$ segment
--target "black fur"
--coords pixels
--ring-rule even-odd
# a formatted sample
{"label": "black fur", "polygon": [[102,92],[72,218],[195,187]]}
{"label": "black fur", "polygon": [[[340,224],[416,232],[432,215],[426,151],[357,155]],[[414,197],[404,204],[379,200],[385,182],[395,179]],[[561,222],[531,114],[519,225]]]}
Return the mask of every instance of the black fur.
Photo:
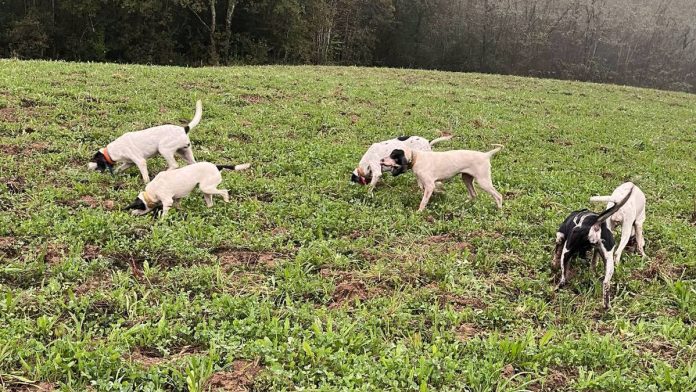
{"label": "black fur", "polygon": [[[568,250],[565,256],[564,260],[560,260],[566,266],[573,257],[578,256],[583,256],[595,246],[589,242],[588,238],[590,231],[597,222],[600,215],[586,209],[583,210],[573,211],[562,224],[558,230],[565,238],[564,243],[559,244],[561,247],[565,246]],[[600,237],[604,248],[611,251],[615,244],[614,238],[605,221],[600,222]],[[576,226],[575,221],[582,221],[582,225]]]}
{"label": "black fur", "polygon": [[103,170],[109,170],[113,175],[113,165],[109,164],[106,160],[105,156],[100,151],[96,152],[91,160],[91,162],[97,163],[97,169],[101,172],[105,171]]}
{"label": "black fur", "polygon": [[394,160],[398,163],[399,167],[392,169],[392,175],[397,176],[407,171],[409,164],[405,156],[404,151],[400,149],[396,149],[390,154],[390,158]]}
{"label": "black fur", "polygon": [[359,176],[354,173],[351,174],[351,180],[349,181],[356,183],[361,183],[360,178]]}
{"label": "black fur", "polygon": [[187,124],[186,126],[184,126],[185,133],[188,134],[190,130],[190,128]]}
{"label": "black fur", "polygon": [[409,139],[412,136],[401,136],[396,139],[400,141],[405,141]]}
{"label": "black fur", "polygon": [[140,198],[136,198],[135,201],[125,208],[127,210],[133,210],[131,209],[140,210],[146,210],[147,208],[145,204]]}
{"label": "black fur", "polygon": [[217,169],[220,171],[224,169],[233,170],[235,170],[235,166],[237,165],[216,165]]}

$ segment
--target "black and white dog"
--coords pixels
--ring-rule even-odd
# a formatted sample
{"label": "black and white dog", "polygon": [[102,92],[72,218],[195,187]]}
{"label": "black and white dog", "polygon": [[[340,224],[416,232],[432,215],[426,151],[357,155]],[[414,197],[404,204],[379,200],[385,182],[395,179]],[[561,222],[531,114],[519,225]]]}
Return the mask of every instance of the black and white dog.
{"label": "black and white dog", "polygon": [[368,194],[372,195],[375,187],[382,176],[383,169],[390,170],[380,165],[380,160],[384,157],[389,155],[393,150],[407,148],[418,151],[432,151],[432,146],[440,142],[452,139],[452,135],[448,135],[429,141],[421,136],[404,136],[372,144],[362,157],[357,167],[353,172],[351,176],[351,181],[363,185],[369,185],[368,190]]}
{"label": "black and white dog", "polygon": [[585,209],[572,212],[561,225],[556,234],[556,245],[552,264],[554,268],[560,267],[561,275],[558,287],[563,286],[566,282],[566,274],[571,259],[576,255],[584,256],[589,250],[593,250],[592,261],[593,267],[599,253],[605,262],[605,274],[603,282],[603,299],[605,308],[609,308],[610,284],[614,271],[614,265],[613,250],[615,243],[611,228],[607,224],[607,220],[627,202],[632,195],[633,187],[627,195],[617,203],[599,214]]}
{"label": "black and white dog", "polygon": [[178,152],[189,165],[195,163],[188,132],[200,123],[202,115],[202,102],[197,100],[195,114],[191,122],[185,127],[174,125],[162,125],[139,131],[126,133],[96,152],[88,165],[89,169],[102,171],[107,170],[114,174],[113,165],[117,162],[122,162],[116,170],[117,173],[135,165],[139,168],[143,181],[147,184],[150,180],[147,165],[147,159],[158,153],[166,160],[169,171],[178,168],[175,156]]}

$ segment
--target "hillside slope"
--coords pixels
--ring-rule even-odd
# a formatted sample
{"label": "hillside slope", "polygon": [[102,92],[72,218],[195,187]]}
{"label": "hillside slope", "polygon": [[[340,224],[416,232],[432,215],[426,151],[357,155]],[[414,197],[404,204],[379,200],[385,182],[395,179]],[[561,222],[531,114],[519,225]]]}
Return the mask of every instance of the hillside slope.
{"label": "hillside slope", "polygon": [[[10,389],[26,383],[69,388],[200,390],[212,388],[268,389],[517,390],[692,390],[696,379],[696,288],[696,95],[623,87],[487,75],[381,69],[310,67],[183,68],[11,61],[0,61],[0,217],[0,385]],[[223,173],[223,187],[230,190],[231,201],[206,208],[197,190],[165,219],[135,218],[122,211],[144,186],[135,168],[115,177],[85,170],[94,152],[122,133],[164,123],[185,124],[193,116],[195,99],[203,99],[203,120],[190,134],[197,160],[224,163],[252,162],[252,171]],[[568,286],[556,293],[550,263],[555,231],[570,210],[602,207],[588,203],[591,195],[608,194],[625,179],[636,182],[648,196],[648,218],[644,227],[649,259],[626,253],[613,278],[613,309],[605,313],[601,306],[601,274],[577,260]],[[350,173],[370,143],[400,135],[436,136],[449,131],[458,137],[435,148],[487,150],[493,142],[506,145],[493,159],[493,181],[506,200],[501,212],[483,191],[472,203],[461,180],[450,180],[422,214],[415,211],[421,196],[412,174],[386,179],[370,199],[364,187],[349,184]],[[151,176],[165,167],[158,157],[149,163]]]}

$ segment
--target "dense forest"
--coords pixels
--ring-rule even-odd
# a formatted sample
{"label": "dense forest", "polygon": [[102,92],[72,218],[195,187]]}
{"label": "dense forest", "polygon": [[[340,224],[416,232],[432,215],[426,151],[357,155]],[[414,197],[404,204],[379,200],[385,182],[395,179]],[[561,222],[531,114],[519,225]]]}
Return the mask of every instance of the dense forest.
{"label": "dense forest", "polygon": [[232,64],[332,64],[401,67],[511,74],[626,84],[696,92],[696,5],[693,0],[0,0],[0,57],[34,58],[202,66]]}

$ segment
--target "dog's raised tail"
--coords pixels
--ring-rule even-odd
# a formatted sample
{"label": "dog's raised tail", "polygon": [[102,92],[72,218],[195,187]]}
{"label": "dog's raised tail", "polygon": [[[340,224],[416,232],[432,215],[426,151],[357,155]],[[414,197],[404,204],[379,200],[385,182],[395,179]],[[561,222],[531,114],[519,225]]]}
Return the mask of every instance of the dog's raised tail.
{"label": "dog's raised tail", "polygon": [[184,127],[186,133],[187,133],[196,126],[198,125],[202,117],[202,102],[201,100],[197,100],[196,104],[196,108],[194,117],[190,123],[188,125]]}
{"label": "dog's raised tail", "polygon": [[596,202],[607,203],[611,202],[615,203],[616,201],[611,197],[613,196],[592,196],[590,199],[591,202]]}
{"label": "dog's raised tail", "polygon": [[431,147],[436,144],[444,141],[451,140],[453,137],[453,135],[448,135],[440,137],[439,137],[429,142],[429,143]]}
{"label": "dog's raised tail", "polygon": [[248,169],[252,166],[249,162],[244,164],[234,165],[216,165],[219,171],[220,170],[227,169],[231,170],[240,171]]}
{"label": "dog's raised tail", "polygon": [[487,155],[492,156],[504,148],[505,147],[501,144],[493,144],[491,145],[497,147],[487,152]]}

